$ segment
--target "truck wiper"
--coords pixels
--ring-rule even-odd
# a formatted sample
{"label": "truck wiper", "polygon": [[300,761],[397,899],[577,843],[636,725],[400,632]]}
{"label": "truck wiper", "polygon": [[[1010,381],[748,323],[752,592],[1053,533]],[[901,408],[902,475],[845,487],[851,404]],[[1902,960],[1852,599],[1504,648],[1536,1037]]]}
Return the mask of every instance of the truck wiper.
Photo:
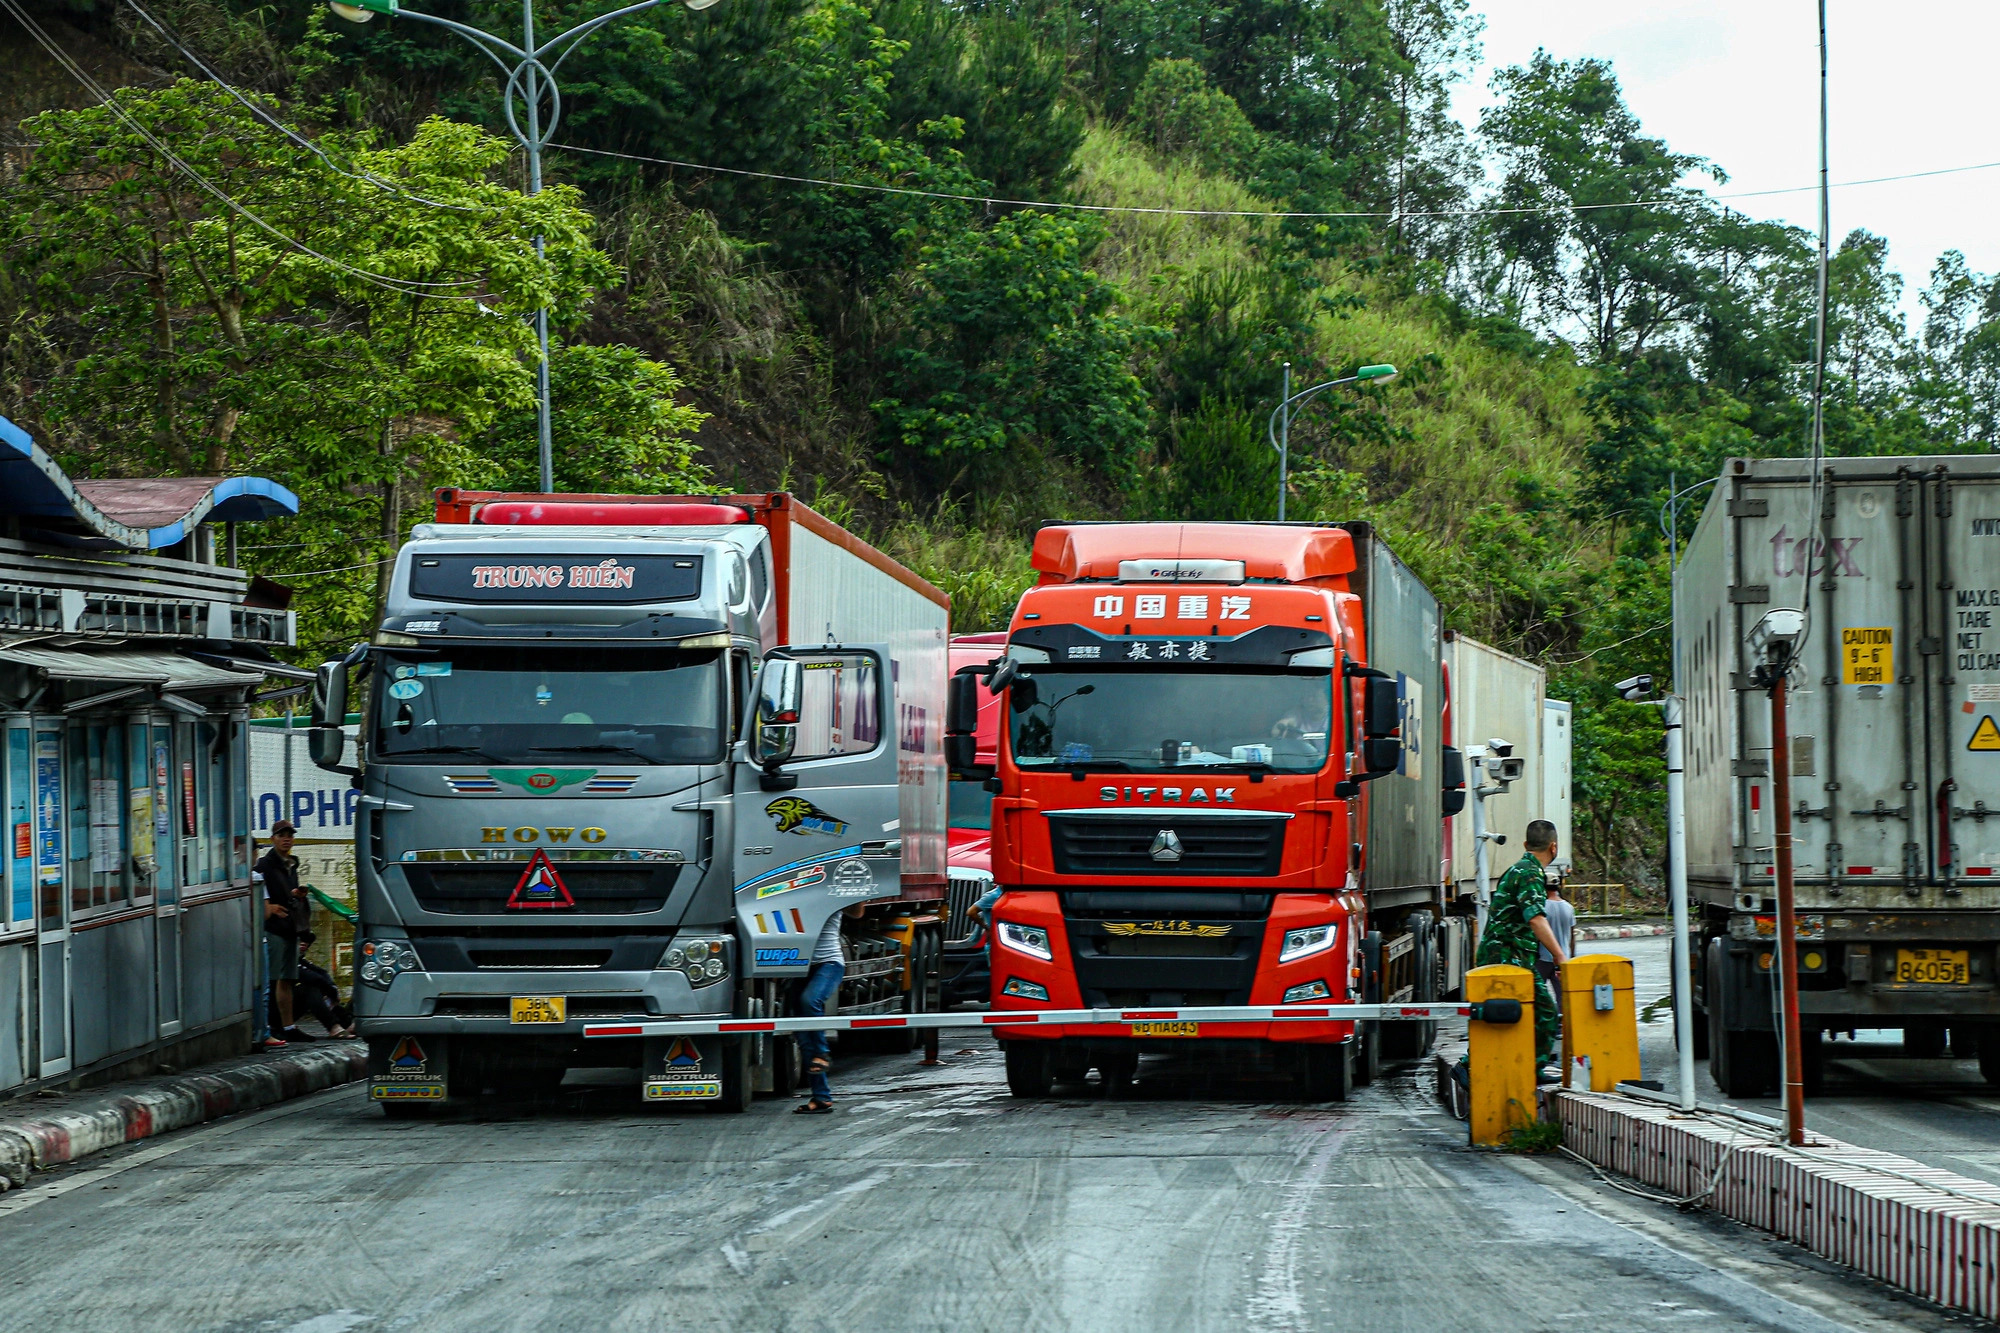
{"label": "truck wiper", "polygon": [[474,755],[495,763],[505,762],[498,756],[494,755],[480,747],[462,744],[439,744],[426,746],[385,750],[385,754],[397,756],[419,754],[458,753]]}
{"label": "truck wiper", "polygon": [[655,757],[628,746],[612,744],[578,744],[573,745],[529,747],[532,752],[572,753],[591,752],[613,753],[627,755],[650,764],[659,762]]}

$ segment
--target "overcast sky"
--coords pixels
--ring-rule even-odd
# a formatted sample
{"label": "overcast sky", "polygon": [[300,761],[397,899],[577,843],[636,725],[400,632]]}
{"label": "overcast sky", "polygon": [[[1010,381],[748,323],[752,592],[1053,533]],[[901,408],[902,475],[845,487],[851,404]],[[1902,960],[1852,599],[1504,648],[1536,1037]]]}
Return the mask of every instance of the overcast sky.
{"label": "overcast sky", "polygon": [[[1680,151],[1703,155],[1727,169],[1730,179],[1717,195],[1812,185],[1817,178],[1816,0],[1653,0],[1645,6],[1595,0],[1471,0],[1486,17],[1483,66],[1459,90],[1454,104],[1466,123],[1476,125],[1493,70],[1526,61],[1539,45],[1561,60],[1589,56],[1611,60],[1630,104],[1648,131]],[[2000,6],[1995,0],[1829,0],[1831,177],[1834,183],[2000,160],[2000,118],[1995,115]],[[1892,264],[1907,280],[1905,305],[1914,326],[1922,311],[1915,298],[1940,252],[1959,248],[1978,272],[2000,271],[2000,168],[1832,191],[1833,244],[1858,226],[1889,238]],[[1816,196],[1799,193],[1731,201],[1746,213],[1817,229]]]}

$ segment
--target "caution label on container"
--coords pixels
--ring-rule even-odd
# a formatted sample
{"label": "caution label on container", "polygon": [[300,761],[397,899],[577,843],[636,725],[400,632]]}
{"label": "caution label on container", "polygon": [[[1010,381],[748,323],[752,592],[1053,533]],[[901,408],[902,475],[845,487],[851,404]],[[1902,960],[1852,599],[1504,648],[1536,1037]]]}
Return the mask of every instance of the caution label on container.
{"label": "caution label on container", "polygon": [[1842,629],[1842,683],[1848,685],[1885,685],[1893,682],[1893,631],[1886,627],[1849,627]]}
{"label": "caution label on container", "polygon": [[1992,714],[1986,714],[1980,718],[1966,748],[1971,751],[2000,751],[2000,725],[1997,725]]}

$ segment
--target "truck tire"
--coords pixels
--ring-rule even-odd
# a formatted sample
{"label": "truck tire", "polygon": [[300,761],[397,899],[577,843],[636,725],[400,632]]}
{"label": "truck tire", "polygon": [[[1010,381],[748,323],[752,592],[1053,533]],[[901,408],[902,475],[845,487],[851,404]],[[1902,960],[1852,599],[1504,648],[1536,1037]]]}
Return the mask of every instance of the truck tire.
{"label": "truck tire", "polygon": [[1110,1054],[1101,1058],[1098,1064],[1102,1094],[1108,1098],[1118,1098],[1127,1094],[1136,1078],[1139,1054],[1135,1051]]}
{"label": "truck tire", "polygon": [[1351,1081],[1351,1087],[1363,1087],[1373,1083],[1381,1071],[1382,1023],[1371,1021],[1356,1022],[1356,1039],[1351,1045],[1353,1051]]}
{"label": "truck tire", "polygon": [[772,1059],[774,1095],[780,1097],[789,1096],[799,1087],[803,1070],[803,1062],[796,1037],[788,1035],[772,1036]]}
{"label": "truck tire", "polygon": [[1711,1077],[1723,1095],[1734,1098],[1753,1098],[1767,1096],[1776,1089],[1778,1071],[1775,1035],[1766,1032],[1728,1030],[1722,1023],[1724,941],[1714,939],[1708,948],[1708,1009],[1709,1061]]}
{"label": "truck tire", "polygon": [[726,1039],[723,1044],[722,1069],[722,1096],[716,1104],[718,1110],[725,1113],[741,1113],[748,1109],[753,1099],[750,1042],[742,1039]]}
{"label": "truck tire", "polygon": [[1907,1058],[1938,1059],[1945,1057],[1948,1030],[1942,1022],[1927,1020],[1922,1022],[1914,1021],[1906,1025],[1903,1032],[1903,1053]]}
{"label": "truck tire", "polygon": [[1345,1102],[1349,1097],[1353,1084],[1353,1053],[1355,1042],[1334,1044],[1310,1044],[1302,1046],[1296,1054],[1295,1091],[1299,1101],[1311,1103]]}
{"label": "truck tire", "polygon": [[[1435,1000],[1439,992],[1439,966],[1437,928],[1433,914],[1421,910],[1411,914],[1406,923],[1415,940],[1413,947],[1413,1003],[1427,1003]],[[1419,1059],[1429,1052],[1435,1042],[1436,1024],[1432,1020],[1391,1022],[1384,1025],[1381,1040],[1381,1051],[1384,1057],[1393,1060]]]}
{"label": "truck tire", "polygon": [[2000,1087],[2000,1029],[1988,1028],[1980,1034],[1977,1047],[1979,1066],[1982,1076],[1989,1085]]}
{"label": "truck tire", "polygon": [[405,1101],[386,1101],[378,1103],[385,1117],[392,1120],[411,1120],[435,1118],[442,1108],[436,1103]]}
{"label": "truck tire", "polygon": [[1010,1093],[1017,1098],[1043,1098],[1048,1097],[1052,1084],[1050,1053],[1045,1042],[1032,1040],[1013,1040],[1004,1043],[1005,1066]]}

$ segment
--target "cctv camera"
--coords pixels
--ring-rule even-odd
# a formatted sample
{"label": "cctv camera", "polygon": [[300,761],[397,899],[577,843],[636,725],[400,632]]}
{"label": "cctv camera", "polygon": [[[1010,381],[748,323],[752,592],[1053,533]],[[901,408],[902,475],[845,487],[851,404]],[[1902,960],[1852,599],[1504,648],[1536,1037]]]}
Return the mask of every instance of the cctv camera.
{"label": "cctv camera", "polygon": [[1789,658],[1795,648],[1804,628],[1804,615],[1800,610],[1788,608],[1775,608],[1766,612],[1753,628],[1749,636],[1748,647],[1753,660],[1760,662],[1771,662]]}
{"label": "cctv camera", "polygon": [[1514,747],[1512,743],[1501,738],[1488,738],[1487,746],[1489,753],[1496,757],[1505,757],[1511,755]]}
{"label": "cctv camera", "polygon": [[1511,757],[1499,759],[1495,772],[1497,779],[1503,783],[1508,784],[1522,779],[1525,771],[1525,759]]}
{"label": "cctv camera", "polygon": [[1623,699],[1630,701],[1640,701],[1650,696],[1653,690],[1653,678],[1648,674],[1641,674],[1623,680],[1614,687]]}

